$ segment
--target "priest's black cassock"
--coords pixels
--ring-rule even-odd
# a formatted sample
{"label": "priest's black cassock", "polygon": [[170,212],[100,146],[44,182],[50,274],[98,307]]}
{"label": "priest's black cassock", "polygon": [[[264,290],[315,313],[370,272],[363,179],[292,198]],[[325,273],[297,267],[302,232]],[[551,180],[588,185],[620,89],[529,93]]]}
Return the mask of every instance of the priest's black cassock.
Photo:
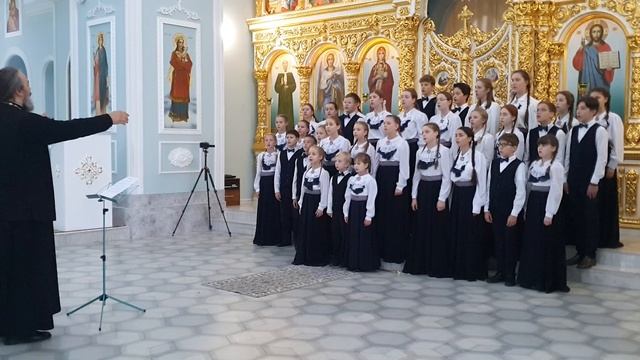
{"label": "priest's black cassock", "polygon": [[0,336],[18,336],[29,335],[35,330],[48,330],[53,328],[53,314],[60,312],[60,307],[53,228],[55,209],[53,185],[48,145],[78,138],[105,131],[113,125],[110,115],[66,121],[57,121],[26,111],[21,107],[12,103],[0,103]]}

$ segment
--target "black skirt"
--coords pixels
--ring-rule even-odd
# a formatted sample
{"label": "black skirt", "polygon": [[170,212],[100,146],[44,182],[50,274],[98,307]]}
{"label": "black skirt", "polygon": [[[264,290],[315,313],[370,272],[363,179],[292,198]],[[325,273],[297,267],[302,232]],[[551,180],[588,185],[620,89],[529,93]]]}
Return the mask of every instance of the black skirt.
{"label": "black skirt", "polygon": [[600,182],[598,195],[599,201],[600,227],[601,229],[598,247],[603,248],[618,248],[624,246],[620,241],[618,196],[617,171],[612,179],[603,178]]}
{"label": "black skirt", "polygon": [[31,335],[33,331],[54,329],[53,316],[61,310],[60,306],[54,236],[52,222],[28,221],[18,221],[16,222],[0,222],[0,336],[18,336]]}
{"label": "black skirt", "polygon": [[402,263],[405,259],[406,250],[408,239],[409,216],[408,197],[408,186],[405,186],[403,193],[399,196],[395,196],[395,192],[399,174],[399,166],[379,166],[376,174],[378,189],[376,200],[376,232],[375,236],[380,248],[380,254],[383,261],[393,263]]}
{"label": "black skirt", "polygon": [[380,265],[380,258],[378,252],[378,246],[375,241],[374,232],[374,224],[364,227],[364,222],[366,215],[366,201],[351,201],[349,209],[348,223],[347,225],[348,231],[345,243],[343,264],[348,270],[355,271],[374,271],[378,269]]}
{"label": "black skirt", "polygon": [[279,204],[275,197],[274,186],[274,176],[262,176],[260,180],[260,192],[258,200],[256,227],[253,243],[260,246],[271,246],[278,245],[281,239],[280,208]]}
{"label": "black skirt", "polygon": [[315,214],[320,202],[321,194],[304,194],[303,204],[302,206],[298,234],[297,248],[293,263],[295,265],[322,266],[328,265],[330,261],[330,254],[329,252],[331,244],[329,236],[328,238],[329,231],[328,216],[325,214],[318,218]]}
{"label": "black skirt", "polygon": [[458,187],[453,183],[452,188],[450,218],[450,226],[453,251],[453,279],[474,281],[475,280],[484,280],[487,276],[487,265],[485,255],[485,251],[486,245],[484,241],[482,219],[481,215],[474,216],[472,212],[473,208],[473,200],[476,190],[475,186]]}
{"label": "black skirt", "polygon": [[430,276],[441,278],[452,276],[452,251],[451,242],[449,237],[448,208],[443,211],[437,211],[436,207],[442,182],[438,181],[421,181],[418,188],[418,210],[414,213],[413,230],[413,236],[410,238],[406,261],[403,272],[413,274],[426,274]]}
{"label": "black skirt", "polygon": [[548,192],[531,191],[527,202],[526,217],[518,277],[518,284],[523,287],[549,293],[556,291],[563,292],[568,292],[569,288],[566,281],[565,244],[560,234],[559,227],[554,218],[551,226],[544,226],[545,210]]}

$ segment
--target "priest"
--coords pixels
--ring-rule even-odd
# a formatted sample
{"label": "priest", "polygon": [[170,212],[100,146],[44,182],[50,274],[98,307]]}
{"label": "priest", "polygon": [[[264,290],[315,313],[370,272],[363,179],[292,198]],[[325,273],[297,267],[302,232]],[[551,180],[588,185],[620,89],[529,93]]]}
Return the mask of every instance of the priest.
{"label": "priest", "polygon": [[53,227],[55,216],[54,193],[48,145],[103,132],[113,125],[128,123],[128,113],[118,111],[91,118],[62,121],[56,121],[34,113],[29,82],[26,76],[15,68],[7,67],[0,69],[0,337],[4,338],[4,345],[11,345],[41,341],[52,337],[48,330],[53,328],[53,315],[61,311],[59,296]]}

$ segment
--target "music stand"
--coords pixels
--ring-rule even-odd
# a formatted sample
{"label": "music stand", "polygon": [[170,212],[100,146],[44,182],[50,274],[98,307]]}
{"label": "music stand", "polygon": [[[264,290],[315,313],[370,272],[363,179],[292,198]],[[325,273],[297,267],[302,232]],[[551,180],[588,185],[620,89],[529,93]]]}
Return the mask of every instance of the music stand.
{"label": "music stand", "polygon": [[89,199],[97,199],[98,203],[102,203],[102,254],[100,258],[102,262],[102,293],[93,299],[84,304],[79,306],[71,311],[67,312],[67,317],[87,306],[97,301],[101,301],[102,305],[100,317],[99,330],[100,332],[101,330],[103,320],[104,308],[107,299],[111,299],[123,305],[130,307],[139,311],[146,312],[146,310],[137,306],[131,304],[107,294],[106,289],[106,214],[108,210],[106,207],[106,200],[116,204],[117,202],[114,197],[125,191],[138,181],[134,178],[128,177],[115,184],[104,191],[95,194],[85,195]]}

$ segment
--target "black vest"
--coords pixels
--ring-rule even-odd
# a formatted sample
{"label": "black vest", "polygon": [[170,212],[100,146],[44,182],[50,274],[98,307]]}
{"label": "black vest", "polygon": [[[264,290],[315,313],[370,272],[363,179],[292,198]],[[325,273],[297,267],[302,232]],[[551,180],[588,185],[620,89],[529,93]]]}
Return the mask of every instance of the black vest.
{"label": "black vest", "polygon": [[353,129],[355,124],[360,118],[360,117],[356,112],[351,119],[348,124],[345,124],[345,120],[347,119],[347,115],[345,114],[341,115],[339,118],[341,122],[341,135],[346,138],[349,142],[351,144],[353,144],[354,137],[353,136]]}
{"label": "black vest", "polygon": [[[538,145],[538,141],[540,137],[538,127],[537,127],[529,131],[529,149],[524,149],[529,151],[529,163],[533,163],[535,161],[539,159],[538,150],[537,152]],[[554,125],[548,129],[547,135],[551,135],[556,136],[557,132],[560,129]]]}
{"label": "black vest", "polygon": [[304,160],[307,156],[302,151],[301,154],[296,158],[295,165],[294,165],[297,170],[296,177],[296,192],[298,195],[298,199],[301,195],[301,191],[304,173],[306,171],[306,167],[304,165]]}
{"label": "black vest", "polygon": [[347,188],[347,184],[352,174],[350,173],[345,175],[340,183],[338,183],[338,177],[337,173],[331,180],[332,184],[332,208],[333,214],[342,214],[343,209],[342,208],[344,204],[345,200],[345,193]]}
{"label": "black vest", "polygon": [[516,192],[515,176],[518,168],[522,161],[516,159],[509,164],[501,173],[500,170],[500,159],[493,159],[491,166],[491,173],[490,192],[489,207],[491,211],[497,211],[510,213],[513,207],[513,202],[515,198]]}
{"label": "black vest", "polygon": [[428,101],[424,107],[423,106],[423,99],[419,98],[416,103],[416,107],[417,109],[425,114],[429,120],[435,115],[436,111],[436,96]]}
{"label": "black vest", "polygon": [[589,184],[596,166],[597,156],[596,134],[600,125],[596,123],[592,126],[588,130],[580,142],[578,140],[579,129],[577,126],[573,128],[571,137],[569,167],[567,182],[571,191],[585,191]]}
{"label": "black vest", "polygon": [[279,153],[280,169],[280,192],[288,191],[289,192],[291,191],[293,184],[294,173],[296,160],[300,157],[303,152],[301,149],[296,150],[290,159],[288,158],[286,149]]}
{"label": "black vest", "polygon": [[[465,120],[469,111],[469,106],[466,107],[466,108],[459,112],[458,111],[458,115],[461,121],[461,124],[463,124],[463,126],[468,126],[466,125],[465,124]],[[455,128],[454,131],[456,130]]]}

